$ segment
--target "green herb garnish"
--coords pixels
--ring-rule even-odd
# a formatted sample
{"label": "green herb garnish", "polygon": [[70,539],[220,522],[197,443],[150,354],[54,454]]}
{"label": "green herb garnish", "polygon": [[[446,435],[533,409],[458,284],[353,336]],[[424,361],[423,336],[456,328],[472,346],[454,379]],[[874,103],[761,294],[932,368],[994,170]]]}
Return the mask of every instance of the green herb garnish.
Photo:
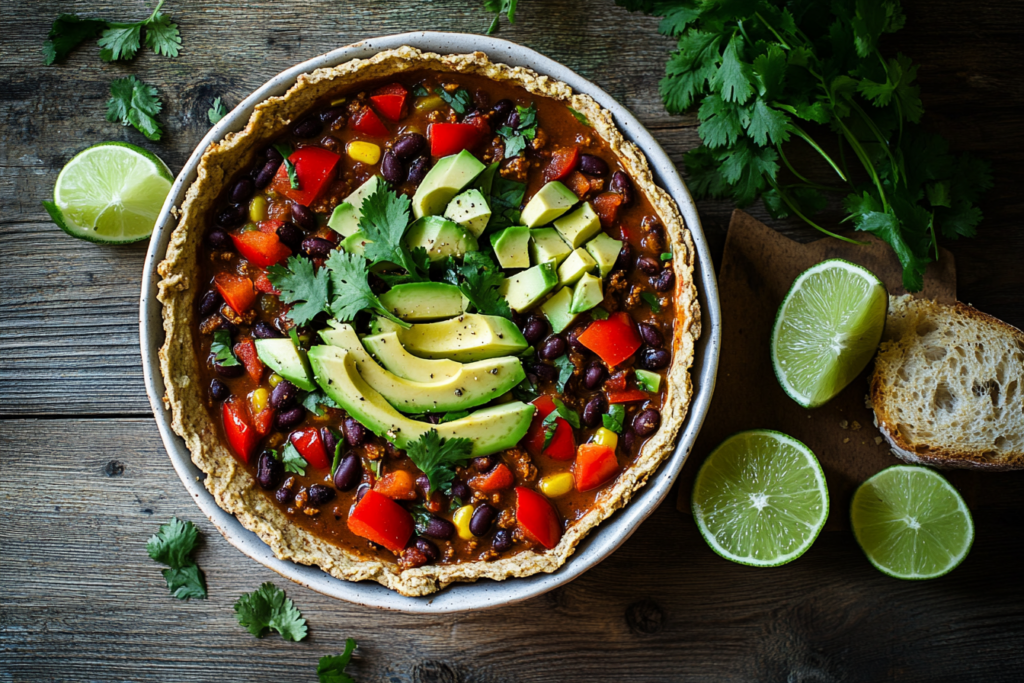
{"label": "green herb garnish", "polygon": [[305,477],[305,468],[310,465],[297,450],[292,442],[288,441],[280,454],[272,448],[269,452],[276,460],[280,460],[283,464],[286,472],[298,474]]}
{"label": "green herb garnish", "polygon": [[301,189],[295,165],[289,159],[293,152],[290,145],[277,143],[273,146],[283,158],[285,169],[289,179],[291,189],[299,190]]}
{"label": "green herb garnish", "polygon": [[567,407],[559,398],[553,397],[552,400],[555,406],[554,410],[546,416],[542,423],[544,436],[544,441],[542,450],[546,450],[550,444],[554,436],[557,429],[557,418],[565,419],[572,426],[578,429],[580,426],[580,419],[578,414],[573,410]]}
{"label": "green herb garnish", "polygon": [[529,403],[539,397],[536,385],[527,377],[510,390],[514,398],[525,403]]}
{"label": "green herb garnish", "polygon": [[385,308],[370,287],[368,280],[368,270],[366,260],[360,256],[335,250],[328,258],[325,264],[329,270],[332,295],[330,311],[338,320],[352,320],[360,310],[369,310],[390,320],[404,328],[409,328],[410,324],[397,317]]}
{"label": "green herb garnish", "polygon": [[216,124],[226,115],[227,110],[220,97],[217,97],[213,102],[211,108],[207,111],[208,118],[211,124]]}
{"label": "green herb garnish", "polygon": [[221,329],[214,332],[210,350],[214,355],[215,361],[220,365],[224,367],[232,367],[242,365],[234,354],[232,348],[231,335],[229,331]]}
{"label": "green herb garnish", "polygon": [[554,364],[559,372],[556,382],[559,392],[564,392],[567,381],[571,378],[576,368],[566,353],[554,360]]}
{"label": "green herb garnish", "polygon": [[70,52],[82,42],[93,37],[107,26],[107,21],[100,19],[84,19],[72,14],[61,14],[52,24],[43,48],[44,60],[46,65],[50,65],[59,60],[63,60]]}
{"label": "green herb garnish", "polygon": [[130,124],[150,140],[159,142],[164,132],[155,117],[162,109],[162,103],[159,98],[157,89],[140,81],[134,76],[113,80],[110,85],[111,98],[107,102],[106,120],[110,122],[119,122],[126,126]]}
{"label": "green herb garnish", "polygon": [[323,406],[335,409],[340,408],[338,404],[321,390],[315,390],[305,394],[300,403],[309,411],[319,418],[324,414]]}
{"label": "green herb garnish", "polygon": [[325,656],[320,658],[317,670],[318,683],[355,683],[354,679],[344,671],[350,662],[353,652],[356,647],[356,640],[347,637],[344,651],[341,655]]}
{"label": "green herb garnish", "polygon": [[595,307],[589,311],[590,317],[594,320],[605,320],[609,318],[609,314],[607,310],[601,307]]}
{"label": "green herb garnish", "polygon": [[487,35],[491,35],[498,31],[500,16],[504,13],[510,24],[515,24],[514,15],[518,4],[518,0],[484,0],[484,10],[495,15],[487,31]]}
{"label": "green herb garnish", "polygon": [[467,90],[460,88],[451,93],[440,87],[435,89],[435,93],[450,106],[456,113],[461,115],[466,113],[472,104],[472,98]]}
{"label": "green herb garnish", "polygon": [[286,265],[274,265],[267,268],[267,276],[274,288],[280,292],[279,298],[281,302],[293,305],[286,316],[297,325],[304,325],[322,311],[327,309],[330,293],[330,278],[327,270],[323,268],[317,270],[311,261],[302,257],[293,255],[286,260]]}
{"label": "green herb garnish", "polygon": [[507,125],[500,126],[497,130],[498,134],[505,140],[505,149],[504,154],[505,158],[513,158],[518,156],[526,149],[527,141],[535,139],[537,128],[537,110],[532,102],[529,107],[516,106],[520,121],[514,129]]}
{"label": "green herb garnish", "polygon": [[366,237],[365,256],[373,264],[387,262],[394,263],[407,271],[404,281],[429,281],[429,259],[425,249],[420,247],[410,250],[403,240],[411,218],[409,197],[390,191],[383,182],[362,203],[359,227]]}
{"label": "green herb garnish", "polygon": [[429,492],[442,489],[455,479],[455,467],[465,464],[470,456],[473,445],[471,440],[464,438],[443,439],[434,428],[422,434],[419,439],[408,444],[406,448],[406,454],[419,469],[429,478]]}
{"label": "green herb garnish", "polygon": [[604,427],[616,433],[622,433],[625,414],[625,407],[621,404],[611,404],[608,414],[602,414],[602,422]]}
{"label": "green herb garnish", "polygon": [[198,541],[198,528],[191,522],[183,522],[174,517],[168,523],[160,526],[158,533],[149,539],[146,546],[149,556],[154,560],[169,567],[161,572],[173,597],[182,600],[193,598],[205,599],[207,594],[203,572],[197,566],[191,556]]}
{"label": "green herb garnish", "polygon": [[571,107],[567,107],[577,121],[582,124],[588,127],[593,127],[589,120],[585,115]]}
{"label": "green herb garnish", "polygon": [[465,279],[458,286],[460,290],[478,312],[483,314],[500,316],[511,319],[512,313],[507,300],[498,290],[505,278],[501,270],[485,252],[473,251],[465,254],[462,265],[457,267],[458,272]]}
{"label": "green herb garnish", "polygon": [[526,184],[506,179],[500,176],[495,176],[489,202],[492,214],[485,230],[486,235],[507,227],[519,224],[521,214],[520,209],[525,196]]}
{"label": "green herb garnish", "polygon": [[286,640],[299,641],[305,638],[307,634],[306,622],[291,600],[286,597],[285,592],[270,582],[265,582],[255,592],[243,594],[234,605],[238,622],[256,637],[261,637],[268,628],[276,631]]}
{"label": "green herb garnish", "polygon": [[181,40],[177,25],[159,12],[164,2],[160,0],[150,17],[142,21],[133,23],[111,22],[102,19],[90,18],[83,19],[73,14],[61,14],[52,24],[43,48],[44,60],[47,65],[63,59],[82,42],[93,37],[102,30],[99,42],[103,61],[130,60],[136,55],[143,41],[143,29],[145,29],[144,43],[158,54],[170,57],[177,57],[181,44]]}
{"label": "green herb garnish", "polygon": [[642,292],[641,295],[642,300],[650,306],[652,313],[659,313],[661,309],[660,304],[656,296],[649,292]]}

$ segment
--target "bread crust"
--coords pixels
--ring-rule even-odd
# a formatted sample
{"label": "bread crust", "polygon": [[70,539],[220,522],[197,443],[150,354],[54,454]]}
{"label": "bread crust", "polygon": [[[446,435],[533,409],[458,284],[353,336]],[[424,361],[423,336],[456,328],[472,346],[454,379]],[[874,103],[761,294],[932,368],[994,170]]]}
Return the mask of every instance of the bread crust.
{"label": "bread crust", "polygon": [[[694,246],[677,206],[668,193],[656,186],[644,154],[618,132],[611,114],[586,95],[573,92],[570,86],[528,69],[491,62],[485,54],[437,55],[406,46],[300,76],[288,93],[257,105],[245,129],[210,145],[199,162],[197,179],[187,191],[164,261],[158,266],[165,338],[159,357],[174,431],[184,439],[194,462],[206,475],[205,484],[219,505],[269,545],[278,558],[320,567],[337,578],[353,581],[372,580],[407,596],[425,596],[455,582],[471,582],[484,577],[496,580],[554,571],[565,563],[588,532],[629,501],[672,451],[693,395],[690,375],[695,343],[700,333],[699,305],[693,280]],[[228,178],[253,162],[256,148],[295,121],[326,93],[368,80],[417,69],[476,74],[525,88],[530,93],[558,100],[587,116],[595,132],[608,143],[635,183],[650,200],[671,241],[676,282],[673,362],[667,374],[667,393],[660,428],[645,445],[633,464],[599,495],[592,510],[568,528],[555,548],[541,553],[530,551],[496,561],[427,566],[401,571],[398,565],[330,544],[294,524],[259,490],[250,474],[236,460],[222,442],[198,384],[199,360],[196,356],[191,321],[200,284],[198,259],[205,227],[204,220]]]}

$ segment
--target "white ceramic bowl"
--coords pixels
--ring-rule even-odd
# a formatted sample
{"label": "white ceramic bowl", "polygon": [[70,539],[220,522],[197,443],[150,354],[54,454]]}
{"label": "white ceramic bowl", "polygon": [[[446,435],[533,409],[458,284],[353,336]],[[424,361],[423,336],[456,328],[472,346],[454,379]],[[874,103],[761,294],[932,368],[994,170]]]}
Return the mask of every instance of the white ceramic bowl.
{"label": "white ceramic bowl", "polygon": [[[564,66],[532,50],[504,40],[472,34],[415,32],[366,40],[311,59],[277,75],[245,99],[203,138],[174,182],[156,224],[145,263],[140,310],[140,335],[145,384],[162,438],[174,466],[187,490],[226,539],[243,553],[289,579],[324,594],[366,606],[417,613],[442,613],[493,608],[534,597],[572,580],[611,554],[666,497],[692,446],[706,414],[713,391],[720,349],[720,316],[717,287],[713,267],[694,202],[667,154],[631,113],[603,91]],[[267,98],[283,94],[302,74],[405,45],[445,55],[483,51],[494,61],[524,66],[569,84],[576,91],[588,94],[613,114],[620,131],[646,154],[657,183],[669,192],[678,204],[696,247],[695,277],[701,309],[701,336],[697,344],[693,369],[694,396],[675,451],[627,506],[603,522],[577,548],[570,560],[554,573],[500,581],[483,580],[469,584],[455,584],[433,595],[420,598],[404,597],[374,582],[349,582],[332,577],[320,569],[278,559],[256,535],[242,527],[235,517],[222,510],[201,482],[202,473],[193,463],[185,444],[170,428],[170,414],[162,401],[165,391],[156,355],[164,340],[155,266],[163,259],[175,222],[170,209],[181,204],[186,191],[196,177],[199,160],[208,145],[245,126],[255,106]]]}

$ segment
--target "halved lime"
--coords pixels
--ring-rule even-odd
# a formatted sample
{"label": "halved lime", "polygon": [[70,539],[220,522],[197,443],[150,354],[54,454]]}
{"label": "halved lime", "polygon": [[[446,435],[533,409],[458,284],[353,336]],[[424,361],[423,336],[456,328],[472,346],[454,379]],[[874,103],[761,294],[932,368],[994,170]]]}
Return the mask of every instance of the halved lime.
{"label": "halved lime", "polygon": [[728,560],[754,566],[778,566],[796,559],[810,547],[822,528],[828,515],[828,495],[824,476],[816,457],[806,445],[787,435],[771,430],[750,430],[730,436],[708,456],[697,475],[692,496],[692,510],[700,532],[714,551]]}
{"label": "halved lime", "polygon": [[944,575],[959,565],[966,556],[973,542],[974,532],[972,517],[961,496],[940,474],[928,468],[908,465],[891,466],[869,478],[855,492],[851,507],[851,521],[855,537],[871,563],[884,574],[903,579],[927,579]]}
{"label": "halved lime", "polygon": [[888,297],[884,284],[867,269],[841,259],[830,259],[811,267],[796,278],[778,311],[771,336],[771,355],[774,371],[783,390],[800,405],[809,408],[817,407],[829,401],[851,382],[862,371],[874,354],[880,341],[886,317]]}
{"label": "halved lime", "polygon": [[95,145],[79,153],[63,168],[56,181],[53,202],[42,202],[56,224],[73,237],[106,244],[122,244],[144,240],[152,233],[156,220],[171,186],[173,176],[162,160],[144,149],[127,143],[109,142]]}

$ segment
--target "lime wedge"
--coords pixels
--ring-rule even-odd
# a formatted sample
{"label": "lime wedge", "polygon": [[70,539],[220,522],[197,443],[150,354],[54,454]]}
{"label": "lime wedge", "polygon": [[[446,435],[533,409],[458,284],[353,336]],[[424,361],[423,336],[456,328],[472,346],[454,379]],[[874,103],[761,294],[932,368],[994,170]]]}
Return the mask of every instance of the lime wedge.
{"label": "lime wedge", "polygon": [[42,202],[56,224],[73,237],[106,244],[122,244],[144,240],[151,234],[173,179],[171,172],[161,159],[141,148],[127,143],[109,142],[95,145],[79,153],[61,170],[55,185],[53,202]]}
{"label": "lime wedge", "polygon": [[903,579],[927,579],[944,575],[959,565],[966,556],[973,542],[974,532],[972,517],[959,493],[938,473],[923,467],[902,465],[887,468],[864,482],[854,494],[851,509],[851,521],[855,537],[871,563],[884,574]]}
{"label": "lime wedge", "polygon": [[692,510],[700,532],[714,551],[726,559],[751,566],[778,566],[796,559],[810,547],[824,525],[829,510],[827,489],[823,473],[815,455],[802,443],[784,434],[769,430],[752,430],[738,433],[728,438],[709,455],[697,475],[692,496]]}
{"label": "lime wedge", "polygon": [[783,390],[798,403],[807,408],[817,407],[829,401],[851,382],[866,366],[874,354],[880,341],[886,317],[888,296],[884,285],[873,273],[858,265],[839,259],[830,259],[811,267],[797,277],[779,308],[772,332],[771,355],[774,371]]}

